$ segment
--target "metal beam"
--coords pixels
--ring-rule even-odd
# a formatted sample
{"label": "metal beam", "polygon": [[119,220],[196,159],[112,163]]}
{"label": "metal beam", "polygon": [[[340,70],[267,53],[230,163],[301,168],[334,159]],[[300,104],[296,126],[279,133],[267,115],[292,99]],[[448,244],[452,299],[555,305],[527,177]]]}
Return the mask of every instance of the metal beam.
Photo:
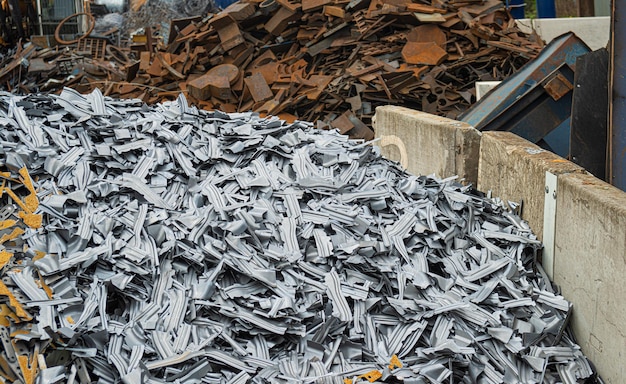
{"label": "metal beam", "polygon": [[608,150],[609,174],[611,183],[622,190],[626,190],[626,75],[626,4],[619,0],[614,0],[612,4],[611,17],[611,43],[610,90]]}
{"label": "metal beam", "polygon": [[609,96],[608,86],[609,80],[609,53],[607,49],[603,48],[577,58],[572,103],[571,132],[570,139],[570,151],[571,161],[582,166],[598,178],[607,181],[606,171],[607,165],[607,134],[608,130]]}
{"label": "metal beam", "polygon": [[42,9],[41,0],[36,0],[37,17],[38,29],[40,35],[43,35],[43,28]]}

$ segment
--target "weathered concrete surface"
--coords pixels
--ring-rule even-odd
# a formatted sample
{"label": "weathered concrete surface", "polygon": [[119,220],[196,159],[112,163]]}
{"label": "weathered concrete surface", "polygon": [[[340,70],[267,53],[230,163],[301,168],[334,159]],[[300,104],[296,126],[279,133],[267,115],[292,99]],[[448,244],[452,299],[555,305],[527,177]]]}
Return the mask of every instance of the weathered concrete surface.
{"label": "weathered concrete surface", "polygon": [[482,132],[477,188],[483,192],[492,191],[494,196],[498,196],[504,200],[523,203],[522,216],[529,224],[538,238],[542,239],[543,232],[545,185],[545,173],[548,171],[556,175],[572,172],[583,173],[584,169],[514,134],[507,132]]}
{"label": "weathered concrete surface", "polygon": [[626,383],[626,288],[624,281],[626,274],[626,193],[619,190],[590,175],[578,174],[563,174],[558,177],[557,212],[554,265],[554,281],[560,286],[565,297],[575,303],[572,322],[575,335],[584,352],[596,366],[606,383],[615,384]]}
{"label": "weathered concrete surface", "polygon": [[469,183],[476,185],[478,170],[478,157],[481,133],[468,124],[418,111],[396,106],[383,106],[376,108],[374,123],[376,138],[381,140],[377,143],[381,148],[382,154],[389,159],[400,162],[410,172],[417,175],[435,174],[441,177],[457,175],[463,178]]}
{"label": "weathered concrete surface", "polygon": [[541,37],[547,42],[549,42],[556,37],[570,31],[575,33],[579,37],[593,50],[606,47],[609,39],[610,31],[610,17],[588,17],[566,18],[523,19],[520,19],[516,21],[519,28],[526,33],[530,33],[534,28]]}

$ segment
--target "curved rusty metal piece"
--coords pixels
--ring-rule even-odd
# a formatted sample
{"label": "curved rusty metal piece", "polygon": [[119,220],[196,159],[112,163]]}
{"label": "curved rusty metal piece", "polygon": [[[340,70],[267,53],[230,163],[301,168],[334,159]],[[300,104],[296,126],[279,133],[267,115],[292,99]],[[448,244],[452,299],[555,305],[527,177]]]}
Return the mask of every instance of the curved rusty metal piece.
{"label": "curved rusty metal piece", "polygon": [[[82,39],[90,35],[95,27],[95,19],[93,15],[89,13],[84,12],[80,12],[69,16],[62,20],[56,27],[54,35],[55,39],[59,44],[64,45],[70,45],[76,43]],[[89,26],[87,32],[83,35],[74,40],[63,40],[60,36],[62,26],[67,22],[72,19],[82,15],[88,16],[88,22]]]}

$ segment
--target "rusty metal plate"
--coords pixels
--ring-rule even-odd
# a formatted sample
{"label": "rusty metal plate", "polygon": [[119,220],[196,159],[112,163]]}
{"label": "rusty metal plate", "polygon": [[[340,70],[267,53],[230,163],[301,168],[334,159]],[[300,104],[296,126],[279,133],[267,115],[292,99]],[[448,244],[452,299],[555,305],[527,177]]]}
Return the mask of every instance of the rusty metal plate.
{"label": "rusty metal plate", "polygon": [[402,50],[402,56],[407,63],[419,65],[439,65],[448,57],[448,53],[434,42],[407,42]]}
{"label": "rusty metal plate", "polygon": [[544,88],[549,95],[556,101],[557,101],[568,93],[573,90],[573,86],[569,80],[565,76],[558,72],[550,79],[547,82],[544,86]]}

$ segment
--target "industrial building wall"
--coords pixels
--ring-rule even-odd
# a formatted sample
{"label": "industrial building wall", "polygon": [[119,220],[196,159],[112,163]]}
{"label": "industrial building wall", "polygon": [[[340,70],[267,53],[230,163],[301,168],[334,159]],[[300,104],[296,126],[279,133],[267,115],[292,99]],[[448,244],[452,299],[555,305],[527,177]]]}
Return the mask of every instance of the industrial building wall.
{"label": "industrial building wall", "polygon": [[[377,107],[375,121],[376,135],[383,154],[404,164],[412,174],[437,174],[441,177],[460,175],[483,191],[492,191],[493,195],[504,199],[523,203],[522,217],[527,220],[540,239],[544,239],[544,223],[552,223],[546,231],[550,257],[544,261],[546,269],[552,272],[552,279],[561,289],[565,297],[573,303],[572,325],[578,342],[595,365],[606,383],[617,384],[626,382],[626,369],[623,363],[626,353],[626,334],[623,327],[626,322],[626,287],[622,281],[626,273],[626,193],[592,176],[578,166],[510,133],[500,132],[479,132],[463,123],[395,106]],[[546,178],[554,181],[553,187],[546,189]]]}
{"label": "industrial building wall", "polygon": [[597,17],[554,18],[536,19],[521,19],[517,20],[517,25],[524,33],[531,33],[534,29],[547,43],[556,37],[568,32],[573,32],[579,37],[593,50],[599,49],[607,46],[609,38],[610,26],[610,17],[598,14]]}

